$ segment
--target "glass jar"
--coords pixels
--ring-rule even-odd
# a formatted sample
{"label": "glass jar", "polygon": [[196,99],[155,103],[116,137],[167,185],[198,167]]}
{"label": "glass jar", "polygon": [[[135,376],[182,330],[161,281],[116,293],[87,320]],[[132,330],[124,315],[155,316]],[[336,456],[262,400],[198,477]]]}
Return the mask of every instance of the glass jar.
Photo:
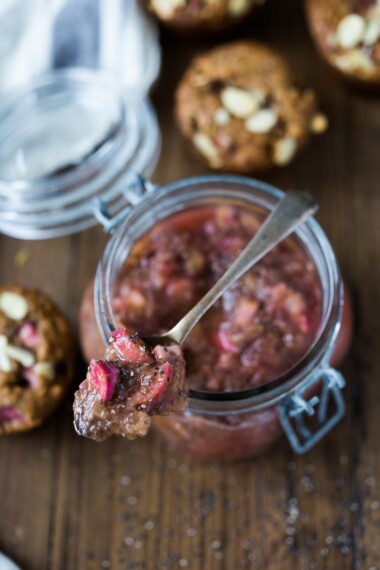
{"label": "glass jar", "polygon": [[64,4],[64,0],[3,0],[0,4],[0,90],[1,96],[13,89],[18,88],[26,83],[38,74],[45,72],[53,65],[54,29],[57,15]]}
{"label": "glass jar", "polygon": [[0,231],[14,237],[25,239],[40,239],[72,234],[97,224],[98,199],[104,198],[115,210],[123,199],[123,193],[138,172],[147,177],[152,173],[159,155],[161,138],[156,116],[148,99],[139,91],[124,88],[108,73],[88,69],[74,68],[55,71],[31,81],[28,86],[10,96],[0,106]]}
{"label": "glass jar", "polygon": [[[297,229],[296,236],[316,267],[322,287],[322,318],[314,342],[305,356],[287,373],[262,386],[238,392],[208,392],[189,389],[189,406],[184,413],[153,418],[155,427],[175,447],[204,459],[218,460],[254,456],[268,448],[284,430],[294,451],[298,453],[306,452],[332,428],[344,415],[345,407],[341,390],[345,383],[342,375],[330,366],[331,357],[338,340],[342,320],[343,288],[338,265],[330,243],[318,223],[313,218]],[[265,183],[238,176],[203,176],[175,182],[159,189],[139,178],[129,192],[131,202],[115,217],[108,212],[106,203],[100,204],[98,217],[108,230],[116,230],[105,251],[97,271],[94,290],[94,299],[96,318],[104,343],[117,323],[112,308],[113,289],[118,275],[135,242],[158,223],[175,213],[199,206],[212,206],[227,204],[269,212],[284,195],[281,191]],[[350,334],[345,334],[346,344],[341,353],[347,352]]]}

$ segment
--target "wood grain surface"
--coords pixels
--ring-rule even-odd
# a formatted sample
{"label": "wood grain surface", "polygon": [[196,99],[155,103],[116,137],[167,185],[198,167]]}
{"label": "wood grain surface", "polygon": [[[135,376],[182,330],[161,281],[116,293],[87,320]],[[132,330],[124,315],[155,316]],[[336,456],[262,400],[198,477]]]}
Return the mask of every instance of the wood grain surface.
{"label": "wood grain surface", "polygon": [[[145,440],[128,442],[118,439],[99,444],[77,437],[72,429],[71,396],[50,421],[29,434],[0,439],[0,548],[26,570],[96,570],[106,568],[125,570],[175,569],[204,570],[235,570],[247,568],[257,570],[380,570],[380,189],[379,185],[380,99],[349,90],[334,78],[318,57],[309,38],[300,1],[268,0],[267,5],[234,37],[256,37],[276,45],[288,59],[303,84],[315,87],[331,123],[328,134],[316,139],[292,166],[268,174],[265,179],[283,188],[303,188],[315,193],[321,207],[318,217],[330,237],[353,296],[356,321],[353,348],[345,364],[347,413],[344,421],[306,456],[295,457],[284,438],[259,459],[227,464],[203,464],[172,451],[152,432]],[[77,332],[78,306],[86,284],[91,280],[107,239],[99,227],[79,235],[42,242],[26,242],[0,237],[1,282],[16,281],[44,289],[62,306]],[[197,52],[217,41],[186,41],[163,34],[163,70],[153,95],[163,133],[163,152],[153,180],[161,183],[202,172],[202,168],[188,156],[172,122],[173,89],[189,59]],[[27,248],[29,260],[22,268],[14,261],[18,250]],[[86,371],[78,350],[77,385]]]}

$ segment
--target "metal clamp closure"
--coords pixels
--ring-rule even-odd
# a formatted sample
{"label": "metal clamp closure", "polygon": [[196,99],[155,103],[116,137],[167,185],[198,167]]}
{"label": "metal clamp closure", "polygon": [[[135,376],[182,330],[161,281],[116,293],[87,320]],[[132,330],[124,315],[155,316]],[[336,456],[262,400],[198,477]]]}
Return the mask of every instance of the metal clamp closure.
{"label": "metal clamp closure", "polygon": [[[337,424],[344,415],[345,411],[345,405],[341,389],[345,386],[345,378],[337,371],[327,366],[318,369],[311,378],[292,394],[288,395],[281,403],[279,407],[280,418],[283,428],[294,451],[299,454],[307,452]],[[312,427],[306,423],[308,419],[313,425]]]}
{"label": "metal clamp closure", "polygon": [[142,199],[146,193],[158,188],[158,186],[138,175],[134,175],[130,183],[127,183],[125,189],[114,199],[95,197],[93,200],[93,209],[94,215],[107,233],[112,233],[125,218],[126,214],[134,208]]}

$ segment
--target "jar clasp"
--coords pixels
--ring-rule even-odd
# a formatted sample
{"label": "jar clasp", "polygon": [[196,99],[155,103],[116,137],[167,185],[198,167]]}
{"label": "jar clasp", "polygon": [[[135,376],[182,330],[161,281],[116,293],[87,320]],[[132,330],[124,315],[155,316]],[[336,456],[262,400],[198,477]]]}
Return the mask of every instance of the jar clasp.
{"label": "jar clasp", "polygon": [[334,369],[328,366],[322,366],[297,390],[284,398],[279,407],[280,417],[283,428],[294,451],[299,454],[307,452],[337,424],[344,415],[345,411],[345,405],[342,393],[345,381],[342,375]]}
{"label": "jar clasp", "polygon": [[111,197],[97,197],[93,198],[93,207],[94,215],[107,233],[112,233],[125,218],[126,214],[132,210],[143,198],[147,192],[157,189],[159,187],[140,175],[134,173],[131,177],[130,182],[126,183],[123,181],[125,188],[120,193],[114,192]]}

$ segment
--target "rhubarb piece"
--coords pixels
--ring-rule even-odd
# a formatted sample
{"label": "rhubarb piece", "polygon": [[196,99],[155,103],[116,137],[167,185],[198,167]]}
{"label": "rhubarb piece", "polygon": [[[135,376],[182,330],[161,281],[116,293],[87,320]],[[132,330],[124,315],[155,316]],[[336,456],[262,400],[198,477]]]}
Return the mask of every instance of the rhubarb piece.
{"label": "rhubarb piece", "polygon": [[21,343],[24,347],[29,348],[33,350],[37,350],[41,344],[41,340],[38,334],[36,326],[32,323],[28,322],[25,322],[20,329],[19,336]]}
{"label": "rhubarb piece", "polygon": [[54,384],[55,373],[55,369],[52,363],[48,362],[37,362],[33,367],[29,368],[25,368],[22,372],[22,379],[28,383],[29,387],[35,389],[40,387],[49,382],[51,382]]}
{"label": "rhubarb piece", "polygon": [[115,352],[115,357],[120,359],[138,364],[142,364],[145,362],[150,362],[151,358],[149,354],[147,345],[140,339],[136,333],[129,332],[124,326],[112,332],[110,340],[112,348]]}
{"label": "rhubarb piece", "polygon": [[253,299],[249,299],[245,297],[241,297],[243,298],[238,299],[235,306],[233,317],[234,324],[242,327],[247,326],[252,323],[258,312],[259,308],[259,304],[257,300]]}
{"label": "rhubarb piece", "polygon": [[27,368],[23,370],[22,375],[22,380],[26,382],[28,387],[34,389],[40,388],[41,384],[40,377],[33,367],[31,368]]}
{"label": "rhubarb piece", "polygon": [[93,360],[90,365],[89,374],[93,385],[96,391],[102,400],[105,402],[113,398],[115,391],[119,377],[119,369],[111,363],[99,360]]}
{"label": "rhubarb piece", "polygon": [[11,406],[6,406],[1,408],[0,409],[0,426],[9,423],[21,421],[25,418],[23,416],[15,407]]}
{"label": "rhubarb piece", "polygon": [[86,379],[75,393],[74,410],[74,425],[77,433],[100,442],[112,435],[120,435],[130,439],[140,436],[145,436],[150,426],[152,415],[183,411],[187,402],[185,386],[185,364],[180,345],[156,346],[152,349],[136,334],[124,327],[120,327],[111,334],[109,346],[106,351],[104,360],[91,360]]}
{"label": "rhubarb piece", "polygon": [[215,341],[218,348],[223,352],[230,352],[234,353],[239,352],[239,347],[236,345],[231,336],[225,328],[220,328],[215,337]]}

